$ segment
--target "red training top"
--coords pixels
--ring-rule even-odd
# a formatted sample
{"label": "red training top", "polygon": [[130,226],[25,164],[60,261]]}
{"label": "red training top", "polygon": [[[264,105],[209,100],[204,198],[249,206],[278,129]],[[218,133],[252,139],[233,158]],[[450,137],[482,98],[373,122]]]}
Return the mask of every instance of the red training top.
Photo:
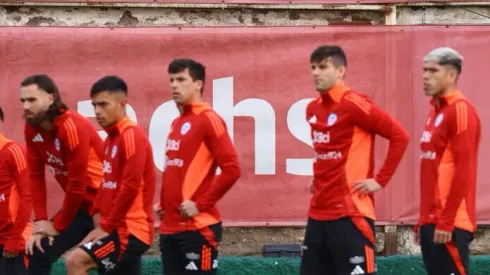
{"label": "red training top", "polygon": [[[166,159],[162,182],[161,197],[160,203],[163,210],[163,219],[159,229],[162,234],[201,229],[210,225],[220,222],[220,213],[215,205],[234,184],[240,176],[240,171],[237,153],[227,131],[227,127],[221,117],[206,103],[201,103],[192,105],[184,106],[184,112],[172,122],[171,130],[168,137],[166,149]],[[180,213],[180,205],[185,200],[195,201],[200,214],[190,219],[185,219]],[[218,165],[221,169],[221,174],[215,177]]]}
{"label": "red training top", "polygon": [[27,165],[24,148],[0,134],[0,244],[4,246],[4,250],[16,253],[22,253],[25,249],[25,244],[31,233],[32,227],[29,221],[32,209],[32,205],[30,189],[28,183],[28,174]]}
{"label": "red training top", "polygon": [[[306,118],[311,127],[312,142],[315,152],[315,160],[313,165],[314,175],[314,191],[310,202],[309,217],[318,220],[333,220],[348,216],[353,217],[365,217],[375,220],[374,203],[374,196],[351,192],[353,184],[360,180],[373,177],[383,187],[389,182],[400,162],[409,142],[409,136],[402,126],[387,113],[378,107],[366,96],[358,94],[339,82],[330,90],[312,101],[307,107]],[[374,176],[374,144],[375,134],[379,134],[390,141],[386,159],[378,174]]]}
{"label": "red training top", "polygon": [[27,156],[29,171],[29,179],[31,187],[35,220],[47,220],[45,165],[48,167],[61,187],[65,191],[65,195],[61,210],[55,217],[53,221],[55,229],[60,232],[66,229],[81,208],[90,212],[102,175],[103,142],[90,122],[77,112],[67,111],[55,119],[52,130],[47,132],[39,127],[34,127],[28,124],[25,125],[25,139],[27,147]]}
{"label": "red training top", "polygon": [[146,244],[151,245],[154,232],[154,214],[152,208],[156,182],[156,173],[153,158],[152,147],[143,129],[127,117],[110,128],[106,129],[108,136],[105,141],[104,166],[102,184],[98,192],[95,205],[96,212],[100,212],[100,226],[105,232],[112,233],[116,228],[120,237],[131,234]]}
{"label": "red training top", "polygon": [[476,193],[477,160],[479,148],[481,131],[480,120],[474,106],[458,91],[439,98],[440,106],[436,105],[433,99],[431,103],[434,107],[429,114],[420,142],[421,153],[420,180],[421,195],[419,224],[436,224],[436,229],[452,232],[455,227],[472,232],[476,230],[476,210],[475,205]]}

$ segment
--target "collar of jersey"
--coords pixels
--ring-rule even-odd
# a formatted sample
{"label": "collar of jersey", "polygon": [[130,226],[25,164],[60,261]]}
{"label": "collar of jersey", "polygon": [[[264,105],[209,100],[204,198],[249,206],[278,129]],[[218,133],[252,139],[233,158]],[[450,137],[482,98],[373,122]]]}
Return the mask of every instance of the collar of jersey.
{"label": "collar of jersey", "polygon": [[72,111],[68,110],[62,113],[62,114],[55,118],[52,124],[53,124],[53,129],[56,128],[57,128],[61,125],[62,125],[65,120],[71,112]]}
{"label": "collar of jersey", "polygon": [[344,94],[349,88],[345,85],[344,81],[338,81],[328,92],[320,94],[321,96],[322,102],[329,102],[333,101],[336,102],[340,102],[341,99]]}
{"label": "collar of jersey", "polygon": [[198,102],[200,103],[196,103],[185,105],[183,106],[184,110],[182,114],[183,115],[185,115],[191,113],[199,114],[200,113],[204,110],[210,108],[210,107],[209,103],[205,102]]}
{"label": "collar of jersey", "polygon": [[439,108],[437,108],[434,98],[431,98],[430,103],[433,107],[437,109],[441,109],[443,106],[452,104],[454,102],[458,99],[462,98],[464,97],[460,90],[456,90],[455,92],[441,96],[439,99],[440,104]]}
{"label": "collar of jersey", "polygon": [[104,129],[107,133],[108,135],[113,136],[114,136],[120,133],[124,130],[125,127],[124,127],[130,120],[128,116],[126,116],[118,122],[108,127],[104,127]]}

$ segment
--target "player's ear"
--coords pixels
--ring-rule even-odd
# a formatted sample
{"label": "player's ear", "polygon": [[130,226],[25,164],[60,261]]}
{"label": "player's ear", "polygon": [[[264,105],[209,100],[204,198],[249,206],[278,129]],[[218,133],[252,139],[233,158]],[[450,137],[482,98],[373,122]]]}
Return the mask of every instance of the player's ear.
{"label": "player's ear", "polygon": [[196,87],[200,92],[202,90],[204,82],[201,80],[197,80],[195,81]]}
{"label": "player's ear", "polygon": [[50,93],[47,94],[48,97],[47,97],[50,104],[50,105],[53,104],[54,100],[54,94]]}

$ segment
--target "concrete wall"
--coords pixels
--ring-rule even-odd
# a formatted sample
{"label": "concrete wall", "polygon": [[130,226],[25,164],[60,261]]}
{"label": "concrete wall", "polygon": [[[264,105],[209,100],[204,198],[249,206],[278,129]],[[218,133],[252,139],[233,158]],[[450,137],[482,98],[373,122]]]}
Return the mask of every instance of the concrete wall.
{"label": "concrete wall", "polygon": [[[109,5],[105,6],[67,5],[52,6],[30,5],[22,6],[0,3],[0,25],[13,26],[249,26],[278,25],[289,26],[312,25],[359,24],[384,25],[389,10],[383,6],[365,6],[359,5],[334,7],[322,6],[241,6],[194,6],[147,6],[141,5],[137,7],[125,6],[114,7]],[[464,6],[423,6],[419,5],[399,6],[395,8],[390,20],[399,24],[489,24],[490,20],[484,16],[490,16],[490,5],[482,6],[468,4]],[[303,240],[304,228],[227,228],[224,233],[222,248],[222,254],[245,255],[259,255],[264,243],[299,243]],[[413,254],[420,253],[419,247],[413,241],[412,227],[408,226],[397,226],[396,231],[397,249],[399,254]],[[490,230],[480,228],[472,245],[471,250],[473,254],[490,254]],[[394,227],[377,227],[377,254],[385,254],[385,231],[393,231]],[[153,246],[149,254],[158,254],[157,246]]]}

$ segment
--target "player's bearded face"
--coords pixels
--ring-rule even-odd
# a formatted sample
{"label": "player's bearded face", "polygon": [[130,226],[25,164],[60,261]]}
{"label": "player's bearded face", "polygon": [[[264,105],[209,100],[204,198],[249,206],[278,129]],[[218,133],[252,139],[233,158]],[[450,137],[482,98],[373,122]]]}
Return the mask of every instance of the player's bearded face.
{"label": "player's bearded face", "polygon": [[20,88],[20,98],[22,103],[23,111],[23,117],[28,124],[33,125],[39,125],[46,117],[49,108],[54,102],[53,95],[47,93],[42,90],[40,90],[36,84],[35,84]]}
{"label": "player's bearded face", "polygon": [[316,90],[320,92],[326,92],[332,88],[336,84],[338,80],[342,79],[343,74],[342,69],[343,71],[343,66],[338,67],[328,58],[323,60],[319,62],[311,62],[311,68],[312,78],[314,82]]}

